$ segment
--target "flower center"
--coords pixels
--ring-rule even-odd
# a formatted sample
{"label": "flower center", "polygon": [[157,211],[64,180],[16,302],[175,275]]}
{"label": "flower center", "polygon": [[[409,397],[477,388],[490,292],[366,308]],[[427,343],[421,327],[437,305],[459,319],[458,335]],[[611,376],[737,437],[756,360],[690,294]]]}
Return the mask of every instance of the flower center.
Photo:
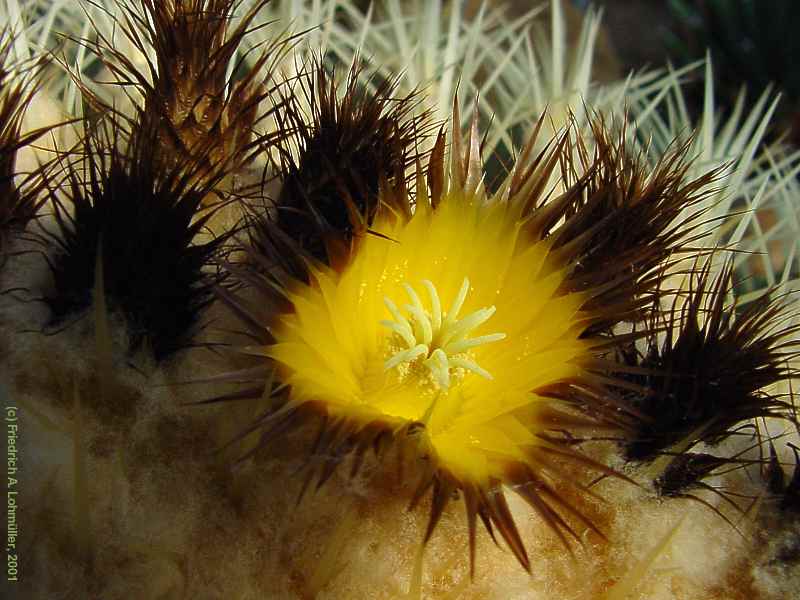
{"label": "flower center", "polygon": [[443,312],[439,295],[433,283],[427,280],[422,281],[430,300],[430,310],[426,311],[417,293],[408,283],[402,284],[411,302],[403,306],[409,316],[404,315],[392,300],[385,296],[384,301],[394,320],[383,320],[379,323],[398,335],[406,345],[384,362],[384,370],[389,370],[405,363],[410,363],[420,358],[440,388],[446,390],[450,387],[450,369],[461,368],[492,380],[491,374],[482,368],[467,354],[470,349],[506,338],[506,333],[496,333],[470,338],[469,334],[489,319],[496,311],[495,305],[480,309],[462,318],[458,317],[470,287],[469,280],[465,278],[459,291],[448,312]]}

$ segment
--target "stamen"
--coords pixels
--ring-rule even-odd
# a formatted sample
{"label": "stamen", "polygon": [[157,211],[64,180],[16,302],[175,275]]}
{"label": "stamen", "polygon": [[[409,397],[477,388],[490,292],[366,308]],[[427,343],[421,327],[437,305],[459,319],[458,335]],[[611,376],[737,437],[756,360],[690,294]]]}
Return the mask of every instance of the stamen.
{"label": "stamen", "polygon": [[460,290],[451,308],[446,317],[448,322],[452,323],[456,320],[458,313],[462,307],[469,289],[469,280],[465,277]]}
{"label": "stamen", "polygon": [[425,357],[422,363],[427,367],[437,385],[446,391],[451,383],[450,368],[460,368],[491,380],[492,375],[463,353],[478,346],[499,341],[507,336],[503,333],[494,333],[468,339],[469,333],[486,322],[497,311],[494,306],[479,309],[459,320],[458,315],[463,306],[470,287],[469,280],[465,278],[449,312],[443,314],[439,295],[433,283],[427,279],[422,281],[430,300],[430,312],[426,311],[419,296],[409,283],[402,284],[411,302],[403,307],[410,317],[402,314],[395,303],[387,297],[383,300],[394,320],[383,320],[379,323],[401,337],[406,347],[394,353],[384,364],[384,370],[388,370],[421,357]]}
{"label": "stamen", "polygon": [[442,389],[448,389],[450,381],[449,370],[449,362],[446,353],[441,349],[435,349],[430,356],[424,363],[431,371],[436,381]]}
{"label": "stamen", "polygon": [[433,329],[438,331],[441,326],[441,305],[437,290],[431,281],[427,280],[422,281],[428,292],[431,302],[431,317]]}
{"label": "stamen", "polygon": [[442,344],[445,345],[451,341],[461,341],[469,332],[485,322],[493,315],[496,309],[492,306],[474,312],[463,319],[452,324],[447,333],[447,337],[442,338]]}
{"label": "stamen", "polygon": [[445,352],[450,355],[458,354],[464,352],[469,349],[481,345],[505,339],[506,334],[502,333],[495,333],[474,338],[467,340],[463,340],[451,343],[444,346]]}
{"label": "stamen", "polygon": [[409,362],[422,355],[426,355],[428,350],[427,346],[421,344],[412,348],[398,352],[385,363],[385,369],[387,370],[404,362]]}
{"label": "stamen", "polygon": [[493,380],[492,374],[482,368],[473,361],[465,358],[454,357],[450,359],[451,366],[460,367],[475,373],[489,380]]}

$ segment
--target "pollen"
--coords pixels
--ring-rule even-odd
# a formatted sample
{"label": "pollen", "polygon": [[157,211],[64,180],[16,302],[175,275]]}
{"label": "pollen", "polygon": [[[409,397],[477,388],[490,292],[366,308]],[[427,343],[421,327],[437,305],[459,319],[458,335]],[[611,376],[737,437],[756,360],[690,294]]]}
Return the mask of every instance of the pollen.
{"label": "pollen", "polygon": [[493,379],[492,375],[476,363],[469,355],[469,349],[505,339],[506,333],[493,333],[470,338],[471,333],[490,319],[496,311],[496,306],[484,307],[459,319],[459,313],[463,306],[470,288],[469,278],[465,278],[449,310],[444,313],[440,298],[435,286],[430,280],[422,280],[429,299],[429,310],[425,309],[419,295],[408,282],[402,285],[411,303],[403,306],[408,316],[404,315],[390,298],[384,296],[384,303],[394,319],[380,321],[381,325],[391,330],[406,345],[395,352],[384,362],[384,370],[388,371],[403,364],[421,360],[423,365],[429,370],[439,388],[446,391],[451,385],[451,369],[458,368],[474,373],[489,380]]}

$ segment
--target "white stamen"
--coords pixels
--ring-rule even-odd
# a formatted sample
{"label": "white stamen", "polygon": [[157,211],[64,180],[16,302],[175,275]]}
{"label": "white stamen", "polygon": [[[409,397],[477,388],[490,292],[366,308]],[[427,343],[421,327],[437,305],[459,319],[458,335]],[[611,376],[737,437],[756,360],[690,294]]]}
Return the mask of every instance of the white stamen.
{"label": "white stamen", "polygon": [[421,344],[412,348],[398,352],[385,363],[385,369],[388,370],[404,362],[409,362],[422,355],[427,355],[428,350],[427,346]]}
{"label": "white stamen", "polygon": [[433,334],[430,320],[421,306],[409,305],[405,305],[406,310],[411,314],[415,322],[419,326],[420,332],[421,342],[427,345],[431,343]]}
{"label": "white stamen", "polygon": [[473,361],[465,358],[454,357],[450,359],[451,366],[460,367],[475,373],[489,380],[493,380],[492,374],[482,368]]}
{"label": "white stamen", "polygon": [[428,292],[431,302],[431,323],[433,329],[438,331],[441,326],[441,303],[436,289],[432,282],[428,280],[423,280],[422,282]]}
{"label": "white stamen", "polygon": [[446,320],[451,323],[455,322],[458,314],[462,307],[469,289],[469,280],[465,277],[459,292],[450,310],[447,314]]}
{"label": "white stamen", "polygon": [[413,329],[408,321],[400,312],[396,306],[390,299],[385,297],[384,302],[391,313],[395,320],[394,322],[388,321],[381,321],[382,324],[391,328],[402,336],[405,342],[411,347],[416,345],[416,339],[414,335]]}
{"label": "white stamen", "polygon": [[451,342],[461,341],[469,332],[485,322],[493,315],[496,309],[492,306],[487,308],[481,309],[470,314],[463,319],[452,324],[447,331],[445,336],[442,337],[441,344],[446,345]]}
{"label": "white stamen", "polygon": [[440,298],[434,284],[428,280],[422,281],[430,300],[430,312],[427,312],[418,294],[408,283],[402,284],[411,303],[403,306],[410,317],[404,316],[390,298],[383,299],[394,320],[381,320],[381,324],[400,336],[407,347],[396,351],[384,364],[384,369],[388,370],[421,357],[426,357],[423,362],[440,388],[446,390],[450,385],[450,368],[460,368],[491,380],[492,375],[463,353],[473,348],[505,339],[505,333],[494,333],[468,339],[469,333],[487,321],[496,311],[494,306],[479,309],[459,320],[458,315],[463,306],[470,287],[469,280],[465,278],[448,314],[442,312]]}
{"label": "white stamen", "polygon": [[445,352],[450,355],[458,354],[464,352],[469,349],[481,345],[505,339],[506,334],[502,333],[496,333],[450,343],[445,346],[444,347]]}

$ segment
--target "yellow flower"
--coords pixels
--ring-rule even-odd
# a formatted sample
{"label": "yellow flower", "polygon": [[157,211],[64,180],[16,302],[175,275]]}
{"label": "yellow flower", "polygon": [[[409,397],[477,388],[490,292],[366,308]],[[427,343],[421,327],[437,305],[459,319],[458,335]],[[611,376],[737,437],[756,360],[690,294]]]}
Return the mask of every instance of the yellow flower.
{"label": "yellow flower", "polygon": [[[477,517],[500,534],[521,564],[530,569],[526,550],[505,499],[505,487],[520,495],[566,545],[568,535],[578,540],[589,530],[602,535],[585,513],[586,489],[582,471],[618,475],[577,448],[575,442],[607,435],[621,437],[634,416],[610,386],[625,383],[609,377],[617,367],[613,352],[642,334],[614,335],[617,324],[638,321],[663,277],[665,261],[682,249],[701,213],[687,210],[701,198],[705,180],[683,183],[685,164],[679,147],[652,172],[628,155],[623,134],[613,142],[599,122],[593,127],[595,153],[566,133],[535,156],[536,134],[528,141],[513,169],[492,194],[485,191],[476,122],[464,141],[454,125],[449,160],[445,160],[445,135],[439,134],[424,171],[418,166],[412,195],[402,178],[381,187],[377,207],[365,203],[364,215],[346,214],[360,226],[330,232],[326,244],[337,250],[326,264],[304,254],[304,271],[274,269],[246,279],[267,297],[278,289],[288,308],[262,327],[256,315],[234,296],[226,299],[266,343],[254,351],[270,359],[277,385],[267,376],[266,388],[281,400],[258,424],[267,440],[312,417],[323,419],[312,453],[323,458],[317,486],[322,485],[344,459],[352,455],[354,473],[370,447],[379,451],[392,444],[416,454],[414,506],[430,488],[432,499],[426,543],[448,503],[459,490],[466,508],[473,566]],[[260,266],[285,264],[277,245],[270,255],[253,257]],[[561,194],[549,194],[548,183],[559,174]],[[259,395],[263,388],[252,388],[235,397]]]}
{"label": "yellow flower", "polygon": [[527,461],[525,448],[536,443],[535,435],[543,426],[530,418],[538,407],[552,403],[534,391],[580,375],[580,361],[590,356],[590,343],[580,338],[586,318],[579,309],[586,298],[582,293],[559,293],[568,270],[550,251],[549,241],[532,241],[525,231],[518,206],[505,202],[483,202],[479,197],[456,192],[445,195],[435,209],[423,205],[409,218],[382,218],[372,225],[376,235],[366,236],[346,269],[340,273],[322,268],[311,269],[311,283],[295,286],[289,297],[295,312],[283,316],[273,331],[276,341],[266,352],[278,363],[282,381],[291,386],[291,402],[323,401],[330,415],[346,417],[363,424],[382,419],[400,426],[410,422],[422,422],[437,459],[456,477],[485,487],[497,469],[497,461]]}

